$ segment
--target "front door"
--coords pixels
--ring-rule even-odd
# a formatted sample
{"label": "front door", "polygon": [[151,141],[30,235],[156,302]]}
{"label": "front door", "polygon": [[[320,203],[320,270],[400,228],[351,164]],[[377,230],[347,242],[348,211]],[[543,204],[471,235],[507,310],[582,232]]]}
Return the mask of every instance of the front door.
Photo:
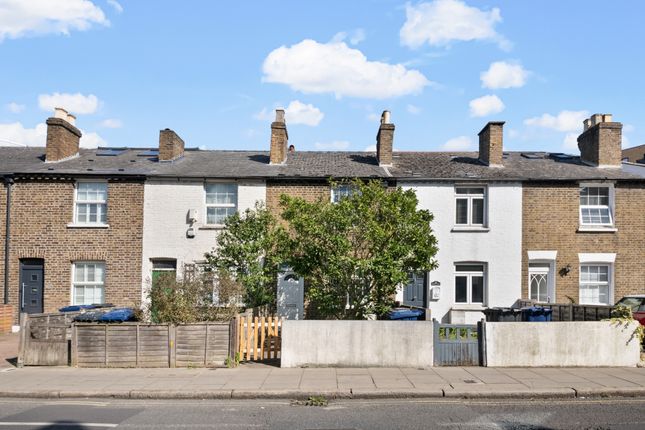
{"label": "front door", "polygon": [[304,313],[304,279],[299,277],[294,273],[288,269],[278,275],[277,296],[277,307],[278,315],[290,320],[296,320],[303,319]]}
{"label": "front door", "polygon": [[38,313],[43,313],[44,309],[43,305],[44,281],[44,267],[43,260],[38,259],[20,260],[20,311],[31,314]]}
{"label": "front door", "polygon": [[403,304],[410,306],[425,307],[426,279],[425,272],[420,274],[410,274],[408,280],[408,284],[404,287]]}

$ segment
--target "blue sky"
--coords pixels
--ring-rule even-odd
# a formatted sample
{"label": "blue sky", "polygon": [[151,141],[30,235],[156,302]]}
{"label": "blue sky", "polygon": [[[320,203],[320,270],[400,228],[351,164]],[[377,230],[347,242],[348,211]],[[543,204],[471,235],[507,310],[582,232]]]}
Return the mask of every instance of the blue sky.
{"label": "blue sky", "polygon": [[396,126],[395,147],[400,150],[462,150],[476,148],[477,132],[490,120],[505,120],[505,148],[509,150],[539,150],[578,153],[575,141],[585,117],[592,113],[614,113],[614,119],[624,123],[624,147],[645,143],[644,28],[645,1],[508,1],[444,0],[413,2],[387,0],[246,2],[89,0],[0,0],[0,145],[44,145],[44,121],[59,104],[77,115],[77,126],[84,131],[83,145],[156,147],[160,128],[171,128],[178,132],[191,148],[268,150],[270,123],[275,107],[286,107],[290,141],[300,150],[365,150],[374,144],[381,110],[388,109]]}

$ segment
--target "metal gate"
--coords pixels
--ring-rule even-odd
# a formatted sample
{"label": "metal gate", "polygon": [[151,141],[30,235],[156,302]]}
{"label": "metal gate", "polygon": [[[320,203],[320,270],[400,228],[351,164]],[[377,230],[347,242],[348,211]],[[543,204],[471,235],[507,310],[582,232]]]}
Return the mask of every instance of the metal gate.
{"label": "metal gate", "polygon": [[480,360],[480,341],[482,337],[481,321],[476,325],[454,324],[442,324],[433,319],[434,335],[434,366],[477,366],[482,364]]}

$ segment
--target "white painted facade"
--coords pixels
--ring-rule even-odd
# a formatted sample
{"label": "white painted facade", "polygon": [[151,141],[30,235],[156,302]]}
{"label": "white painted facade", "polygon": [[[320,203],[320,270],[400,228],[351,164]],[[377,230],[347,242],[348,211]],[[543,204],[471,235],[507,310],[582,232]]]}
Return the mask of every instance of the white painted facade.
{"label": "white painted facade", "polygon": [[[432,228],[438,243],[439,250],[436,256],[439,267],[428,274],[427,291],[427,306],[431,311],[431,317],[443,322],[472,324],[484,317],[481,311],[484,307],[511,306],[521,295],[522,189],[520,182],[498,182],[463,185],[486,187],[485,228],[458,231],[455,227],[456,212],[455,193],[455,183],[443,182],[399,182],[402,189],[415,189],[419,202],[419,209],[426,209],[433,213],[434,217]],[[485,294],[483,304],[455,304],[455,263],[483,263],[485,268],[484,277]],[[397,301],[402,299],[402,291],[397,295]]]}
{"label": "white painted facade", "polygon": [[[144,218],[142,276],[142,302],[144,302],[150,285],[152,270],[152,259],[175,259],[178,275],[185,263],[204,261],[204,254],[212,250],[216,243],[216,237],[221,228],[206,226],[206,197],[205,184],[211,181],[180,179],[150,179],[145,183],[144,194]],[[237,210],[242,211],[248,208],[253,208],[258,201],[266,202],[266,186],[263,180],[240,179],[229,181],[237,183]],[[194,237],[188,237],[187,232],[192,226]],[[191,224],[189,215],[195,216],[196,221]]]}

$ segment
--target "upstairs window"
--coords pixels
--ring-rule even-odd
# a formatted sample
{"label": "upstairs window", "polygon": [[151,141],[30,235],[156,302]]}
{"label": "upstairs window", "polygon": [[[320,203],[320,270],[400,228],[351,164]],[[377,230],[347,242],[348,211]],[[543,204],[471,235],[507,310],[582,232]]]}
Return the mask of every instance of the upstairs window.
{"label": "upstairs window", "polygon": [[455,187],[456,216],[455,223],[458,226],[471,227],[482,227],[486,224],[485,215],[485,206],[486,192],[485,187]]}
{"label": "upstairs window", "polygon": [[75,208],[75,224],[98,225],[104,225],[107,221],[107,182],[78,182],[76,185]]}
{"label": "upstairs window", "polygon": [[348,197],[352,196],[356,191],[356,187],[351,184],[340,184],[333,187],[331,191],[331,200],[333,203],[337,203],[341,200]]}
{"label": "upstairs window", "polygon": [[613,225],[613,220],[611,206],[611,196],[610,187],[606,186],[584,186],[580,188],[580,221],[581,225],[590,226],[609,226]]}
{"label": "upstairs window", "polygon": [[206,193],[206,223],[210,225],[223,225],[226,219],[237,212],[237,184],[233,183],[214,183],[205,185]]}

